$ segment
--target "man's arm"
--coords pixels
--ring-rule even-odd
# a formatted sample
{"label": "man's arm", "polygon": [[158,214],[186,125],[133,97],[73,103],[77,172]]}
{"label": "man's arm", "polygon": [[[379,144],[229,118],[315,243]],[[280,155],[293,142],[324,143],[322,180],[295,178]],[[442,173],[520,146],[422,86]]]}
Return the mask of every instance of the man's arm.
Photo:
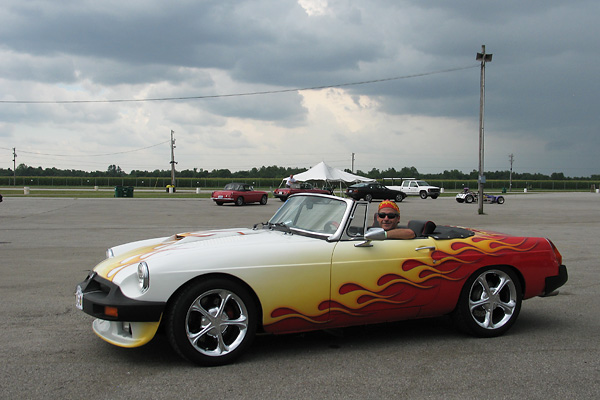
{"label": "man's arm", "polygon": [[411,239],[415,238],[415,233],[410,229],[403,228],[399,228],[397,229],[393,229],[386,232],[386,238],[389,239]]}

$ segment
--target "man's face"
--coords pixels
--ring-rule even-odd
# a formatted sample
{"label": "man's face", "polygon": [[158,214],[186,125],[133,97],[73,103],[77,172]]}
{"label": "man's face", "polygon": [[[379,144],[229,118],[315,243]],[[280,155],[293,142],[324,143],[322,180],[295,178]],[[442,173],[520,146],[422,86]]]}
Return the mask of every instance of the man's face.
{"label": "man's face", "polygon": [[386,207],[379,210],[377,215],[377,219],[380,226],[382,228],[386,231],[396,228],[398,224],[400,219],[400,215],[395,209]]}

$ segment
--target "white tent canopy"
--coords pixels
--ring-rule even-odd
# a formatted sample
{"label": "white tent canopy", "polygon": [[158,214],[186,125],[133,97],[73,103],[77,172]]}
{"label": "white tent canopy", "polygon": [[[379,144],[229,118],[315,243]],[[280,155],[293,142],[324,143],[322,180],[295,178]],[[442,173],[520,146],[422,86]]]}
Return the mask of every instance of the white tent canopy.
{"label": "white tent canopy", "polygon": [[354,182],[372,182],[376,180],[356,175],[332,167],[322,162],[321,162],[314,166],[307,171],[294,175],[294,178],[298,181],[321,180],[332,182],[345,182],[349,183]]}

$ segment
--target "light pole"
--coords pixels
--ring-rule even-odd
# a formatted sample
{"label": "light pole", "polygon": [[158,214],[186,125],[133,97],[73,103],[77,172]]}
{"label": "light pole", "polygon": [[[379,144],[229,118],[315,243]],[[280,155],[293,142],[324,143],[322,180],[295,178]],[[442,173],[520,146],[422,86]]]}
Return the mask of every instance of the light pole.
{"label": "light pole", "polygon": [[173,192],[175,189],[175,164],[177,164],[174,157],[175,140],[173,136],[174,136],[174,132],[175,131],[171,130],[171,163],[170,161],[171,167],[171,184],[173,187]]}
{"label": "light pole", "polygon": [[479,165],[478,188],[478,202],[479,208],[478,213],[483,215],[483,188],[485,183],[484,168],[484,119],[485,97],[485,64],[492,61],[492,54],[486,54],[485,49],[485,45],[482,45],[482,49],[481,53],[477,53],[476,60],[481,62],[480,93],[480,106],[479,129]]}

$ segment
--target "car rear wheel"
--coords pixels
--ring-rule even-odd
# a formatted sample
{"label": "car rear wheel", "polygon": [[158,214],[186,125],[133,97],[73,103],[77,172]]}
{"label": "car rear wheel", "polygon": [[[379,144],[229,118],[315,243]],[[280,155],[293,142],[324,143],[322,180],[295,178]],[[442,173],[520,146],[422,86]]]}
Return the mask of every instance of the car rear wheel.
{"label": "car rear wheel", "polygon": [[421,191],[420,193],[420,197],[421,199],[425,199],[429,196],[428,195],[426,191]]}
{"label": "car rear wheel", "polygon": [[472,203],[474,201],[474,197],[470,194],[465,197],[465,203]]}
{"label": "car rear wheel", "polygon": [[478,271],[469,278],[463,288],[457,305],[453,315],[453,319],[458,328],[466,333],[481,337],[492,337],[502,335],[513,325],[519,315],[522,299],[521,284],[514,272],[507,268],[499,267],[494,268],[489,267]]}
{"label": "car rear wheel", "polygon": [[497,199],[497,203],[499,204],[503,204],[505,201],[504,197],[500,196]]}
{"label": "car rear wheel", "polygon": [[255,336],[257,320],[257,314],[254,302],[245,288],[235,282],[223,279],[213,279],[192,284],[182,291],[165,313],[167,335],[172,346],[181,356],[195,363],[206,366],[213,366],[226,364],[231,362],[242,354],[248,347]]}
{"label": "car rear wheel", "polygon": [[240,196],[236,199],[235,204],[236,206],[240,206],[244,205],[244,198],[241,196]]}
{"label": "car rear wheel", "polygon": [[262,205],[266,205],[268,200],[267,197],[267,195],[263,195],[260,201],[261,206]]}
{"label": "car rear wheel", "polygon": [[366,200],[364,201],[371,202],[373,200],[373,196],[370,194],[366,194],[364,198]]}

